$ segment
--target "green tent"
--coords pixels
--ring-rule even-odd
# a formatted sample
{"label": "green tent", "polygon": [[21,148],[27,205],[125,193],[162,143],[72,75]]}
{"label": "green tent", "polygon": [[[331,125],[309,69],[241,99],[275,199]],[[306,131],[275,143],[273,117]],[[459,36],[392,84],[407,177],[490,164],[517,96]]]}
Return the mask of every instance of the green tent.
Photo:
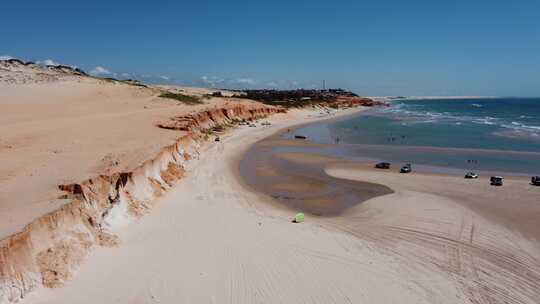
{"label": "green tent", "polygon": [[294,218],[294,222],[296,223],[300,223],[304,222],[305,217],[304,213],[297,213]]}

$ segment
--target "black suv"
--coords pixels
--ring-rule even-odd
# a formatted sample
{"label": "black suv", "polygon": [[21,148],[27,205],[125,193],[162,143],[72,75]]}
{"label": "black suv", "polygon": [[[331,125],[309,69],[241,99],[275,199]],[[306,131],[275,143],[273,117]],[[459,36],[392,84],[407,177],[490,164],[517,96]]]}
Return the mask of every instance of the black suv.
{"label": "black suv", "polygon": [[390,169],[391,164],[387,162],[380,162],[375,165],[375,168],[382,169]]}

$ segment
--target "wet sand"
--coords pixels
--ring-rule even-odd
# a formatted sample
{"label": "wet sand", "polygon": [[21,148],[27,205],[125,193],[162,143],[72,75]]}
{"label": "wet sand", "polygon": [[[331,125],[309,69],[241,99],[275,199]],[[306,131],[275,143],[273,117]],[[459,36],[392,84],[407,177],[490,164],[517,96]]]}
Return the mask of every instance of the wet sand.
{"label": "wet sand", "polygon": [[324,170],[326,165],[330,163],[337,163],[339,159],[313,154],[302,154],[300,158],[294,153],[274,153],[274,146],[299,147],[310,145],[300,140],[286,140],[280,139],[283,133],[281,132],[256,144],[248,151],[240,163],[240,171],[248,185],[272,197],[286,207],[318,216],[337,216],[352,206],[377,196],[389,194],[393,192],[390,188],[382,185],[366,182],[340,179],[327,175]]}

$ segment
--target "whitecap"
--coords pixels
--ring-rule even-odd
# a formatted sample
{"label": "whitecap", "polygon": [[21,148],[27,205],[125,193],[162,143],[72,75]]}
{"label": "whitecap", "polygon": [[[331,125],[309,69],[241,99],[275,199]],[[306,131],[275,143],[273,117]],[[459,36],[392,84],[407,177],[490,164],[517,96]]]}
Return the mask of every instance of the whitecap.
{"label": "whitecap", "polygon": [[497,119],[493,117],[485,116],[487,117],[473,119],[472,122],[474,123],[488,125],[496,125],[497,123],[496,124]]}

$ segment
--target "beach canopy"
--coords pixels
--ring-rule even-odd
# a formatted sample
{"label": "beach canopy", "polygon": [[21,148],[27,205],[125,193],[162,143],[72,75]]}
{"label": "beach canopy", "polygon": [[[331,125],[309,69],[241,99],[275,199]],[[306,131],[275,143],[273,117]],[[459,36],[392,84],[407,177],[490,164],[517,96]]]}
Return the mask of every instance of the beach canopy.
{"label": "beach canopy", "polygon": [[305,217],[304,213],[298,213],[295,215],[294,222],[299,223],[303,222]]}

